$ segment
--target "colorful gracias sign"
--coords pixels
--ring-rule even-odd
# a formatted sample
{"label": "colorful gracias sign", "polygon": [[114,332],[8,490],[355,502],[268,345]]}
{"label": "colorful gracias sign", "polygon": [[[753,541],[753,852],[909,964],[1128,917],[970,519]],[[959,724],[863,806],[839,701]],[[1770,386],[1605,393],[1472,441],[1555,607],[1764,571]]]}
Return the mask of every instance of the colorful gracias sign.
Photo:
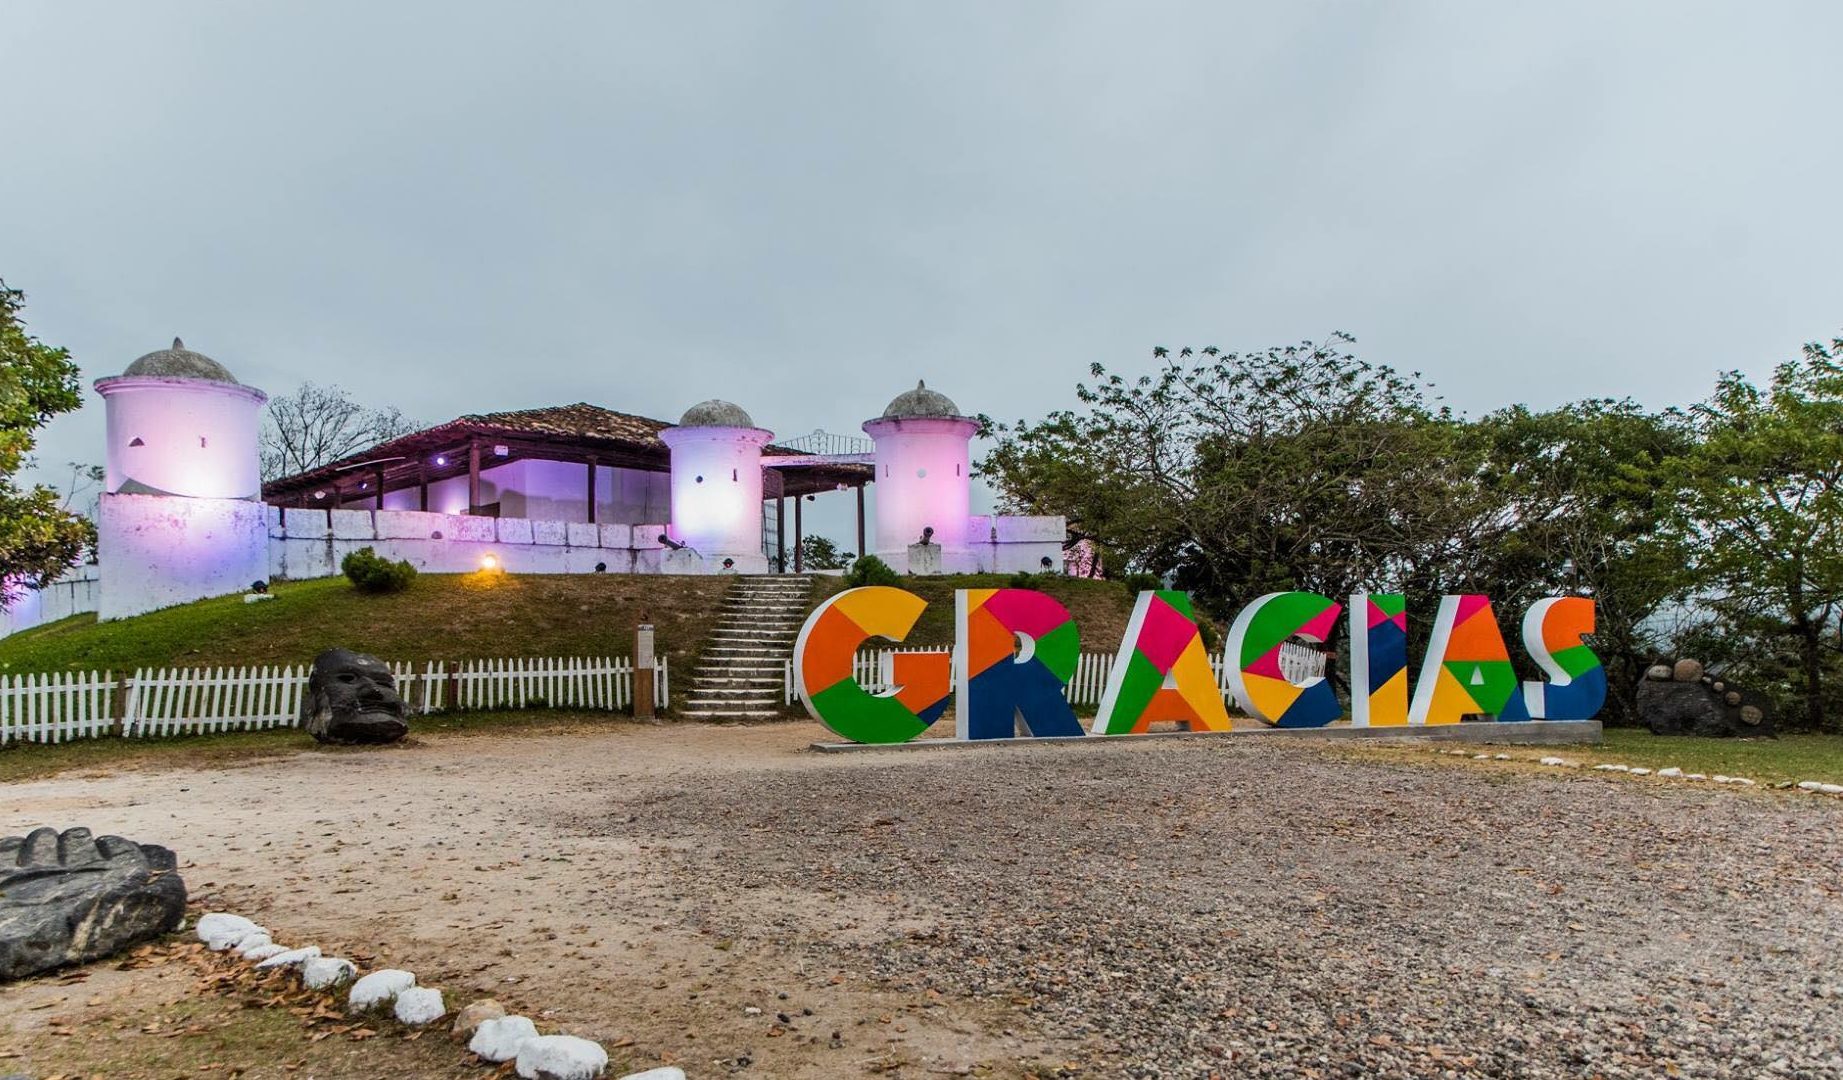
{"label": "colorful gracias sign", "polygon": [[[1228,731],[1233,726],[1186,593],[1150,590],[1139,594],[1093,721],[1084,728],[1064,695],[1080,655],[1080,632],[1065,606],[1044,593],[1022,589],[958,590],[954,651],[894,653],[888,689],[869,691],[854,678],[855,654],[874,639],[902,642],[928,605],[905,589],[877,586],[845,590],[824,602],[807,618],[795,645],[796,688],[811,715],[844,739],[863,744],[911,741],[944,715],[953,699],[958,739],[1135,734],[1159,722],[1178,722],[1191,731]],[[1397,593],[1351,596],[1351,724],[1362,727],[1447,725],[1478,714],[1501,721],[1590,720],[1605,701],[1606,681],[1602,665],[1582,638],[1594,631],[1594,601],[1578,597],[1544,599],[1531,606],[1522,622],[1523,646],[1547,680],[1519,682],[1492,606],[1483,594],[1443,597],[1417,681],[1409,689],[1406,599]],[[1325,727],[1345,713],[1330,683],[1320,676],[1294,682],[1281,670],[1281,645],[1291,639],[1328,643],[1344,606],[1314,592],[1269,593],[1250,604],[1234,619],[1225,647],[1224,678],[1241,710],[1264,725],[1288,728]]]}

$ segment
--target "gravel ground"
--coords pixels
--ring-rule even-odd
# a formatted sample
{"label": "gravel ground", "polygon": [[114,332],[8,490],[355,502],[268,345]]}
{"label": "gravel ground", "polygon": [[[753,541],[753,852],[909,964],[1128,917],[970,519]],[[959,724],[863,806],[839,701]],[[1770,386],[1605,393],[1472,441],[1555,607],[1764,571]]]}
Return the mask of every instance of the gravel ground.
{"label": "gravel ground", "polygon": [[1017,1027],[1068,1051],[1068,1070],[1087,1076],[1843,1077],[1843,803],[1774,793],[1713,790],[1585,774],[1534,775],[1494,764],[1376,761],[1317,746],[1164,741],[1126,746],[1043,746],[862,755],[715,773],[693,784],[604,797],[557,816],[560,824],[592,834],[673,838],[661,865],[696,928],[724,939],[776,947],[930,1001],[986,1001],[1007,1009]]}

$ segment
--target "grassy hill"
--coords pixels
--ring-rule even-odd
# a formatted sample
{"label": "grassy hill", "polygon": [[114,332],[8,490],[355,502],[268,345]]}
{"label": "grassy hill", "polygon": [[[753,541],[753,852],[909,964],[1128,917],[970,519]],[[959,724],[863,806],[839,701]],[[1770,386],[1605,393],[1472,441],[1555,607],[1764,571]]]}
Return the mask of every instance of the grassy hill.
{"label": "grassy hill", "polygon": [[379,596],[360,594],[342,577],[274,585],[275,600],[246,605],[239,595],[202,601],[104,624],[84,614],[0,639],[0,671],[123,670],[143,666],[197,666],[307,663],[323,649],[342,645],[392,660],[461,660],[490,657],[631,655],[636,627],[643,619],[656,625],[658,646],[681,671],[701,646],[729,579],[716,577],[477,574],[419,576],[406,592]]}
{"label": "grassy hill", "polygon": [[[531,575],[460,575],[420,575],[406,592],[379,596],[360,594],[342,577],[274,585],[275,600],[246,605],[240,595],[201,601],[106,624],[84,614],[0,639],[0,673],[72,670],[131,670],[138,667],[303,664],[323,649],[344,645],[390,660],[461,660],[498,657],[630,655],[636,626],[644,620],[655,624],[659,648],[685,673],[702,647],[730,579],[721,576]],[[1041,590],[1067,605],[1081,627],[1084,651],[1111,652],[1117,648],[1133,603],[1119,583],[1045,577]],[[955,589],[1001,587],[1010,579],[1002,574],[905,579],[904,585],[930,602],[907,645],[952,645]],[[821,577],[815,589],[815,602],[844,587],[840,578]]]}

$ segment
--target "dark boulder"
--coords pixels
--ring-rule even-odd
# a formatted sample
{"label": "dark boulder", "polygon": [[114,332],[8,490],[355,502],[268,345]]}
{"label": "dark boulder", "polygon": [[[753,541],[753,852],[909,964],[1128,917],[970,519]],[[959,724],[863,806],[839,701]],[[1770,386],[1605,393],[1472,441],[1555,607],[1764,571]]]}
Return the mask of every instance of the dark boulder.
{"label": "dark boulder", "polygon": [[65,966],[90,962],[177,929],[183,918],[187,893],[172,851],[160,846],[138,844],[117,836],[93,837],[88,829],[72,828],[62,833],[43,827],[26,836],[0,838],[0,983]]}
{"label": "dark boulder", "polygon": [[[1702,678],[1700,664],[1686,659],[1671,668],[1653,667],[1639,684],[1636,699],[1637,713],[1650,732],[1660,735],[1689,735],[1705,737],[1762,737],[1774,735],[1768,700],[1761,693],[1739,689],[1730,682]],[[1680,677],[1687,671],[1695,671],[1695,677],[1687,681]]]}
{"label": "dark boulder", "polygon": [[303,702],[301,724],[318,742],[340,744],[386,744],[403,739],[409,730],[405,709],[388,666],[377,658],[343,649],[330,649],[316,657],[311,669],[308,692]]}

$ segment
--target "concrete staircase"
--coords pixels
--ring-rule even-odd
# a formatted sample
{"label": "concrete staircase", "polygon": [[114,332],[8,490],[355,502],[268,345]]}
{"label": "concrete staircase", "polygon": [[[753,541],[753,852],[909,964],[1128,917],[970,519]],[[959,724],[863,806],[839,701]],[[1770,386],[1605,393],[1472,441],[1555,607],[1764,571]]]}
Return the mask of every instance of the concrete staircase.
{"label": "concrete staircase", "polygon": [[792,657],[794,643],[811,601],[813,579],[796,575],[739,576],[725,596],[717,624],[693,674],[690,689],[682,703],[676,703],[675,714],[686,719],[736,720],[773,718],[783,714],[785,662]]}

